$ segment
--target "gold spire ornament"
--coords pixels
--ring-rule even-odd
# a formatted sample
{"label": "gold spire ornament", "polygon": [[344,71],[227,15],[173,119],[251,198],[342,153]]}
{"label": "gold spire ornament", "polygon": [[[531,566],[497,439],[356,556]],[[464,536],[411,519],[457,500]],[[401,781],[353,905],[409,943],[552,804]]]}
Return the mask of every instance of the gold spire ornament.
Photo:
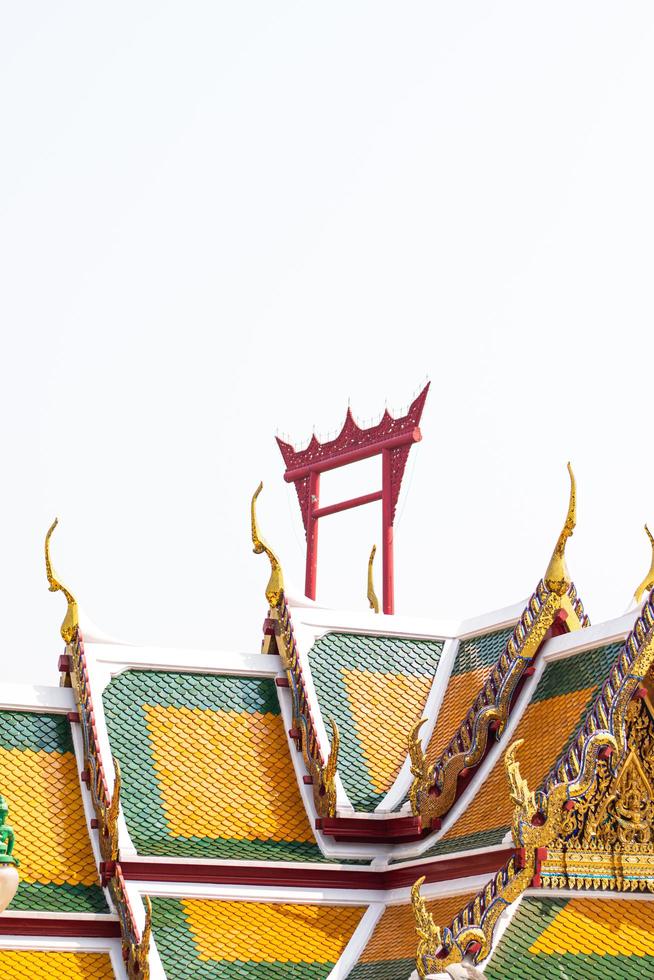
{"label": "gold spire ornament", "polygon": [[576,484],[570,461],[567,465],[570,480],[570,493],[568,511],[564,525],[558,539],[545,575],[545,584],[548,589],[560,596],[564,595],[570,587],[571,580],[565,559],[565,548],[568,538],[572,536],[576,523]]}
{"label": "gold spire ornament", "polygon": [[284,589],[283,575],[280,563],[275,554],[261,537],[257,523],[256,508],[256,501],[263,488],[262,481],[253,495],[251,503],[251,526],[253,549],[255,554],[267,554],[271,567],[271,575],[266,590],[266,596],[271,608],[276,608],[280,603]]}
{"label": "gold spire ornament", "polygon": [[374,560],[376,553],[376,545],[373,545],[370,555],[368,563],[367,597],[369,602],[370,608],[374,610],[375,613],[379,613],[379,601],[374,588],[373,567]]}
{"label": "gold spire ornament", "polygon": [[644,527],[649,539],[652,550],[651,564],[647,574],[634,593],[635,604],[639,604],[645,592],[650,591],[654,586],[654,539],[646,523]]}
{"label": "gold spire ornament", "polygon": [[50,539],[54,530],[59,523],[56,517],[46,535],[45,542],[45,555],[46,573],[49,585],[49,591],[53,592],[62,591],[68,603],[66,615],[61,626],[61,635],[66,644],[70,644],[76,637],[79,625],[78,607],[77,602],[70,591],[58,580],[53,572],[50,555]]}

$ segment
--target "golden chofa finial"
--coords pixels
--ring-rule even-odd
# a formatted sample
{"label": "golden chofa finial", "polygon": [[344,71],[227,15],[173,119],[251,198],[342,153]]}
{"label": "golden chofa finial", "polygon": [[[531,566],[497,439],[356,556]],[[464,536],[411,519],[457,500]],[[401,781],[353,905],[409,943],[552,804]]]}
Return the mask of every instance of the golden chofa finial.
{"label": "golden chofa finial", "polygon": [[46,571],[50,592],[62,591],[68,603],[67,611],[61,627],[61,635],[67,645],[73,641],[77,634],[79,623],[77,602],[69,590],[58,581],[53,572],[50,556],[50,538],[58,523],[58,519],[56,517],[46,535],[45,542],[45,555]]}
{"label": "golden chofa finial", "polygon": [[643,594],[654,588],[654,539],[646,523],[644,527],[650,542],[652,550],[652,556],[649,571],[636,590],[634,594],[634,599],[637,604],[641,601]]}
{"label": "golden chofa finial", "polygon": [[256,501],[263,488],[263,483],[261,482],[252,498],[251,507],[251,524],[253,549],[256,554],[266,554],[270,562],[271,568],[271,575],[266,590],[266,596],[271,608],[279,606],[284,589],[283,576],[281,566],[276,556],[260,535],[257,522],[256,511]]}
{"label": "golden chofa finial", "polygon": [[373,609],[375,613],[379,613],[379,601],[374,588],[373,567],[376,551],[376,545],[373,545],[368,562],[367,598],[371,609]]}
{"label": "golden chofa finial", "polygon": [[568,461],[567,467],[570,479],[570,493],[568,510],[565,522],[555,547],[545,575],[545,584],[549,590],[561,596],[565,594],[570,586],[571,582],[565,559],[565,548],[567,540],[572,535],[576,525],[576,483],[571,465]]}

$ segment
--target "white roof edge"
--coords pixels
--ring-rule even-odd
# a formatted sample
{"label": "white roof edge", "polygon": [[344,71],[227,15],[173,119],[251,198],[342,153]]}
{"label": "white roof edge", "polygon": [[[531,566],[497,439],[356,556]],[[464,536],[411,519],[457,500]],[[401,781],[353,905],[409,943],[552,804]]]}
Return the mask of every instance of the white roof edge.
{"label": "white roof edge", "polygon": [[74,695],[72,689],[55,686],[17,684],[3,684],[0,689],[0,710],[19,710],[36,712],[45,711],[62,714],[76,710]]}
{"label": "white roof edge", "polygon": [[623,642],[631,630],[640,612],[640,607],[614,619],[596,624],[551,638],[544,644],[542,656],[544,660],[548,662],[564,658],[583,651],[614,642]]}
{"label": "white roof edge", "polygon": [[425,617],[376,614],[372,611],[333,609],[293,601],[287,597],[289,607],[297,622],[311,629],[316,638],[330,631],[348,631],[375,635],[433,639],[454,639],[490,630],[495,630],[514,623],[518,620],[528,602],[528,598],[518,603],[465,620],[433,620]]}
{"label": "white roof edge", "polygon": [[273,677],[279,673],[281,666],[279,656],[269,654],[251,654],[232,651],[199,650],[145,646],[127,646],[85,641],[85,648],[93,654],[95,660],[108,665],[112,673],[131,668],[143,668],[180,671]]}
{"label": "white roof edge", "polygon": [[72,911],[68,912],[24,910],[7,908],[2,914],[2,920],[14,918],[38,920],[82,921],[87,922],[112,922],[119,921],[118,914],[114,912],[102,913],[92,913]]}
{"label": "white roof edge", "polygon": [[[153,646],[135,646],[85,639],[85,646],[93,651],[95,659],[110,666],[112,673],[123,669],[138,668],[274,677],[281,670],[279,657],[275,655]],[[625,640],[640,612],[640,606],[616,618],[546,640],[542,658],[548,661],[566,657],[603,644]],[[65,689],[25,685],[3,685],[0,704],[24,705],[35,709],[44,706],[62,710],[73,710],[70,706],[64,708]],[[447,639],[444,635],[427,630],[428,622],[371,614],[375,627],[374,633],[387,636],[410,636],[414,638]],[[310,623],[303,619],[297,623],[299,630],[306,629],[314,638],[332,630],[356,630],[354,622],[335,618],[346,614],[316,608],[316,622]],[[491,623],[482,617],[464,622],[471,629],[460,636],[472,635],[487,628],[499,629],[513,622],[524,606],[516,605],[494,613],[503,617]],[[360,616],[357,621],[359,628],[364,626]],[[334,618],[332,622],[327,621],[329,611]],[[368,625],[366,632],[374,632]]]}

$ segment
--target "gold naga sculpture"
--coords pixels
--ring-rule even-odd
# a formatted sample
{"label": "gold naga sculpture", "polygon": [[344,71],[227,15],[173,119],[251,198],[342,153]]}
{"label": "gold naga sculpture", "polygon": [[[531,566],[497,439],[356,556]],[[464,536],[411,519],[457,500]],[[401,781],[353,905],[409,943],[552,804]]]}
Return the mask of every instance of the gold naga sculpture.
{"label": "gold naga sculpture", "polygon": [[576,526],[576,482],[570,462],[568,462],[567,467],[570,479],[570,493],[568,510],[565,522],[556,544],[544,578],[547,588],[562,597],[569,589],[571,580],[565,559],[565,546],[568,539],[573,533]]}
{"label": "gold naga sculpture", "polygon": [[376,553],[376,545],[374,544],[371,551],[368,562],[367,596],[370,607],[375,613],[379,613],[380,610],[379,601],[374,588],[373,569],[373,565]]}
{"label": "gold naga sculpture", "polygon": [[420,892],[421,887],[425,880],[425,876],[421,876],[413,885],[411,889],[411,903],[414,916],[416,932],[419,940],[416,958],[416,965],[419,976],[424,980],[428,973],[441,971],[434,956],[441,944],[442,938],[441,930],[435,923],[432,915],[427,908],[425,900]]}
{"label": "gold naga sculpture", "polygon": [[654,539],[646,523],[644,527],[650,542],[652,550],[651,564],[648,572],[637,588],[634,594],[634,601],[639,604],[645,592],[650,591],[654,586]]}
{"label": "gold naga sculpture", "polygon": [[411,766],[410,771],[413,778],[409,793],[412,810],[414,813],[418,812],[418,790],[428,786],[429,778],[429,767],[419,734],[420,730],[427,720],[424,716],[415,723],[409,735],[408,752]]}
{"label": "gold naga sculpture", "polygon": [[329,720],[332,731],[332,736],[330,752],[324,769],[319,773],[320,787],[324,797],[324,808],[327,815],[333,818],[336,814],[336,804],[337,800],[336,785],[335,779],[338,765],[338,756],[340,744],[340,736],[338,727],[333,718],[329,717]]}
{"label": "gold naga sculpture", "polygon": [[276,608],[280,603],[284,589],[283,573],[280,563],[273,551],[261,537],[258,526],[256,512],[256,501],[263,488],[263,482],[260,483],[252,498],[251,505],[251,527],[253,550],[255,554],[267,554],[271,567],[271,574],[266,589],[266,596],[271,608]]}
{"label": "gold naga sculpture", "polygon": [[58,518],[55,518],[46,535],[45,542],[45,555],[46,573],[49,585],[49,591],[53,592],[62,591],[68,603],[66,614],[61,626],[61,635],[66,644],[72,643],[77,634],[79,624],[78,607],[77,602],[72,594],[56,577],[53,571],[50,555],[50,539],[54,530],[58,524]]}
{"label": "gold naga sculpture", "polygon": [[525,813],[533,813],[536,809],[534,792],[529,789],[526,779],[522,776],[519,763],[516,758],[516,751],[525,743],[523,738],[514,741],[507,749],[504,758],[504,762],[511,799],[518,808]]}

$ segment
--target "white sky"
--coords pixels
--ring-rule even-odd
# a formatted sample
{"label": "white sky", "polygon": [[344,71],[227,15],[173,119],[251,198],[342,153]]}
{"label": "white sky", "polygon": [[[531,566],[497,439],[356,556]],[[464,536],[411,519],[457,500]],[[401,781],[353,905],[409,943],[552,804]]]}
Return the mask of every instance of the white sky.
{"label": "white sky", "polygon": [[[61,521],[53,540],[54,567],[98,626],[129,641],[258,651],[268,567],[249,544],[249,499],[260,478],[267,484],[259,503],[262,529],[281,557],[288,581],[303,584],[304,551],[299,508],[274,441],[276,427],[298,438],[340,427],[348,399],[362,419],[407,402],[426,374],[433,380],[418,447],[412,451],[396,526],[396,611],[446,618],[482,613],[529,595],[545,568],[567,505],[566,459],[572,458],[578,480],[579,526],[567,550],[572,573],[594,621],[621,613],[650,560],[642,523],[654,519],[651,418],[654,227],[654,8],[650,2],[285,3],[281,2],[2,3],[0,30],[0,320],[3,332],[2,409],[3,506],[0,536],[5,680],[55,681],[64,598],[47,593],[42,537],[55,514]],[[321,521],[320,600],[364,609],[368,549],[379,538],[380,504]],[[360,472],[325,479],[323,502],[378,488],[377,464],[362,464]]]}

